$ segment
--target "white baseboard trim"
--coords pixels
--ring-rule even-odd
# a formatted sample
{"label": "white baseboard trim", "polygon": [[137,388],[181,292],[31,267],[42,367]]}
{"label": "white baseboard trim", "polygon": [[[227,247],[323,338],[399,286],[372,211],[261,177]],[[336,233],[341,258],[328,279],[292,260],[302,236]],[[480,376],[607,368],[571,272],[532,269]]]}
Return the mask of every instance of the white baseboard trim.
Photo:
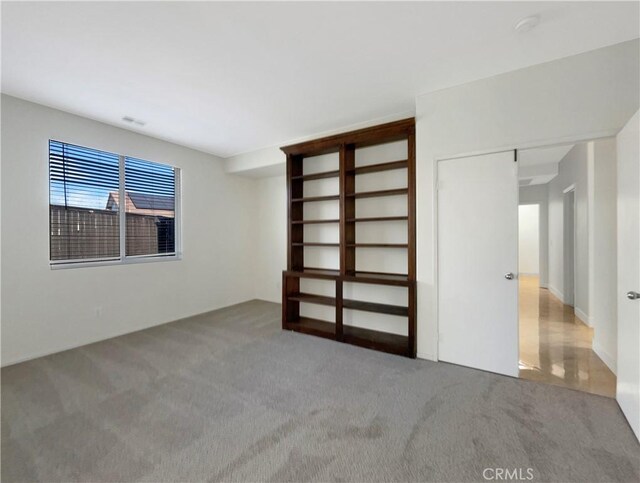
{"label": "white baseboard trim", "polygon": [[547,288],[551,293],[553,295],[557,298],[564,304],[564,297],[563,293],[556,289],[556,288],[549,284]]}
{"label": "white baseboard trim", "polygon": [[539,282],[539,287],[542,288],[548,289],[548,284],[543,282],[541,282],[540,284]]}
{"label": "white baseboard trim", "polygon": [[115,333],[94,338],[88,339],[82,342],[77,342],[72,344],[59,346],[49,350],[39,351],[35,351],[23,356],[8,360],[3,361],[0,365],[2,368],[58,353],[79,348],[88,345],[108,340],[137,332],[139,332],[156,327],[167,324],[187,319],[225,308],[258,299],[251,298],[243,301],[220,306],[214,308],[175,319],[160,322],[115,332]]}
{"label": "white baseboard trim", "polygon": [[427,353],[423,353],[418,351],[416,357],[419,359],[427,360],[437,362],[437,359],[435,355],[433,354]]}
{"label": "white baseboard trim", "polygon": [[574,307],[574,312],[575,316],[581,320],[584,324],[590,327],[592,327],[591,321],[590,318],[584,311],[577,307]]}
{"label": "white baseboard trim", "polygon": [[614,374],[617,375],[617,362],[615,358],[601,346],[601,345],[594,337],[593,344],[593,350]]}

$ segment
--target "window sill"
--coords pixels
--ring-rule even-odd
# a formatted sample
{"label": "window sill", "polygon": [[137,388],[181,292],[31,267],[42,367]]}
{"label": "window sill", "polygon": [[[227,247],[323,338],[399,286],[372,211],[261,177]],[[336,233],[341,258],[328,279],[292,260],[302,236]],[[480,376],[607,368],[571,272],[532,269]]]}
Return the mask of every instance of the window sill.
{"label": "window sill", "polygon": [[164,255],[141,256],[127,257],[122,259],[100,260],[101,261],[71,262],[66,263],[64,262],[50,263],[51,270],[69,269],[76,268],[112,266],[148,263],[179,261],[182,260],[181,254],[176,254],[163,256]]}

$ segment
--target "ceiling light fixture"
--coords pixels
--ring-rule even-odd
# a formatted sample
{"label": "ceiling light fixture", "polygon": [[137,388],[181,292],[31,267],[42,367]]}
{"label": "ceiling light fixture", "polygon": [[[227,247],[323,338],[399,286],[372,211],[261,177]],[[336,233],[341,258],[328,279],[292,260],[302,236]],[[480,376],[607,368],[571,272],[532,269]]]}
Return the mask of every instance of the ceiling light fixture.
{"label": "ceiling light fixture", "polygon": [[529,31],[536,27],[539,24],[540,20],[539,16],[535,15],[529,16],[521,19],[514,25],[514,30],[519,33],[524,33]]}

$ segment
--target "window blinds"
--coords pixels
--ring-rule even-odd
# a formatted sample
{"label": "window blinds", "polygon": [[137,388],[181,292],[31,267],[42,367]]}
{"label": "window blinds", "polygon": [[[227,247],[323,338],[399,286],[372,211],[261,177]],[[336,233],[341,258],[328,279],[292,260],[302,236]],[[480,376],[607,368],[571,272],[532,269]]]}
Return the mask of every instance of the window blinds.
{"label": "window blinds", "polygon": [[[53,263],[81,261],[119,259],[123,257],[171,255],[176,253],[175,232],[175,221],[176,169],[170,166],[60,142],[50,140],[50,258]],[[120,222],[123,211],[126,222],[122,227]],[[121,189],[125,193],[124,202],[120,200]],[[124,173],[124,179],[120,179],[121,166]]]}
{"label": "window blinds", "polygon": [[170,254],[175,253],[175,171],[173,167],[129,157],[125,157],[125,186],[127,201],[125,205],[126,209],[126,252],[128,256]]}
{"label": "window blinds", "polygon": [[105,259],[116,258],[120,256],[119,239],[119,216],[117,211],[110,210],[107,206],[110,193],[119,191],[119,156],[115,154],[54,141],[49,142],[50,189],[50,257],[51,261],[68,260]]}

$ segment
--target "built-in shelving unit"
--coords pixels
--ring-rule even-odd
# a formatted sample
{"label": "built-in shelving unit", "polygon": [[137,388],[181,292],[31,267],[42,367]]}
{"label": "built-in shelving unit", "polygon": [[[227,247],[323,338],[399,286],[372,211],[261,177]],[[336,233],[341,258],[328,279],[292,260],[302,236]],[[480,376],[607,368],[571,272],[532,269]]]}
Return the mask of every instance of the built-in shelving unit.
{"label": "built-in shelving unit", "polygon": [[[410,357],[416,357],[415,205],[415,119],[404,120],[288,146],[282,148],[287,157],[288,213],[288,253],[287,270],[283,272],[283,329],[318,336],[359,346]],[[356,270],[356,260],[359,250],[381,250],[386,253],[406,252],[406,273]],[[349,284],[368,284],[407,292],[404,305],[345,297],[344,292]],[[356,166],[356,150],[401,141],[406,142],[406,159],[393,159]],[[386,189],[357,190],[356,185],[360,175],[406,170],[406,186]],[[401,243],[384,240],[358,240],[356,227],[360,225],[388,227],[394,223],[406,225],[406,242]],[[362,199],[375,199],[381,205],[394,197],[403,197],[406,201],[406,212],[402,214],[375,213],[364,216],[357,216],[356,205]],[[305,249],[337,249],[339,253],[339,268],[308,267],[305,263]],[[391,316],[390,328],[372,328],[346,323],[346,311],[353,311]],[[340,218],[305,217],[304,205],[338,201]],[[306,172],[304,160],[332,153],[338,155],[338,169],[317,170]],[[312,192],[310,197],[305,195],[305,183],[338,178],[338,193],[328,194]],[[322,229],[333,230],[338,226],[339,238],[337,242],[318,241],[304,234],[315,225]],[[301,315],[301,304],[323,306],[334,313],[333,321]],[[300,288],[306,279],[333,283],[332,294],[316,294]]]}

